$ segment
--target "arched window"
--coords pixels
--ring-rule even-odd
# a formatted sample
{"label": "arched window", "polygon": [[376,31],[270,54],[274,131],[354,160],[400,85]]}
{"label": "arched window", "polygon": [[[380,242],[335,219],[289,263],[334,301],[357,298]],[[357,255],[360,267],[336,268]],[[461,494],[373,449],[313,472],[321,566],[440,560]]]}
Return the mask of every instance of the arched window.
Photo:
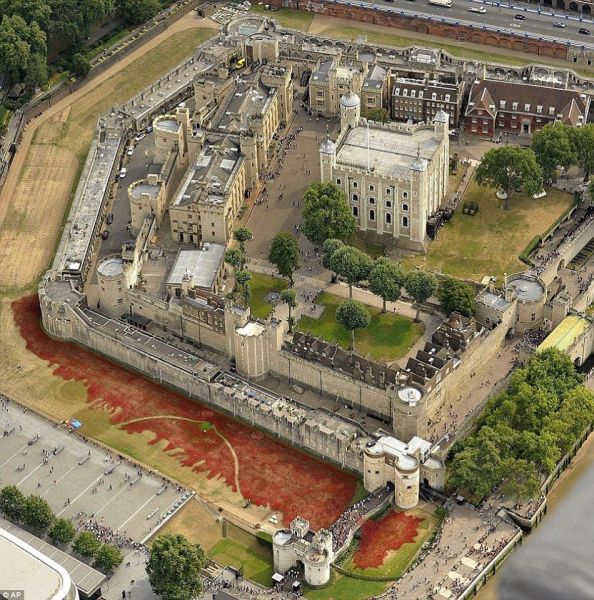
{"label": "arched window", "polygon": [[392,217],[391,213],[386,213],[385,216],[385,220],[386,224],[391,224],[392,222]]}
{"label": "arched window", "polygon": [[355,181],[352,182],[352,187],[355,188],[359,187],[358,186],[357,182]]}
{"label": "arched window", "polygon": [[358,194],[352,194],[352,199],[354,202],[358,202],[359,201],[359,197]]}
{"label": "arched window", "polygon": [[404,203],[403,205],[402,203],[402,210],[403,212],[407,212],[409,211],[409,207],[408,204]]}
{"label": "arched window", "polygon": [[385,192],[387,196],[388,195],[391,195],[391,188],[386,188]]}
{"label": "arched window", "polygon": [[403,191],[402,193],[402,197],[405,199],[409,198],[408,197],[408,193],[407,191]]}
{"label": "arched window", "polygon": [[352,208],[354,217],[358,217],[359,213],[358,212],[358,208],[357,206],[353,206]]}
{"label": "arched window", "polygon": [[391,208],[392,206],[392,201],[388,200],[385,202],[386,208]]}
{"label": "arched window", "polygon": [[375,203],[375,199],[374,197],[370,197],[368,198],[368,202],[370,205],[374,205]]}
{"label": "arched window", "polygon": [[375,190],[374,185],[369,185],[369,191],[373,191]]}
{"label": "arched window", "polygon": [[336,179],[336,184],[339,185],[341,185],[341,179],[339,178]]}
{"label": "arched window", "polygon": [[375,221],[375,211],[374,209],[370,209],[369,212],[369,220],[371,221]]}
{"label": "arched window", "polygon": [[402,222],[403,227],[408,227],[408,217],[403,215]]}

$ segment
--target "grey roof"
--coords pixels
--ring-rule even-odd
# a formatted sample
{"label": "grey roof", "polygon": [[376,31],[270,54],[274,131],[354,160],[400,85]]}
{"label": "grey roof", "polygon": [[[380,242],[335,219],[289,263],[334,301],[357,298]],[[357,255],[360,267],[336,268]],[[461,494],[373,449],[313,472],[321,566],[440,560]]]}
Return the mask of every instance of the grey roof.
{"label": "grey roof", "polygon": [[340,98],[340,103],[343,107],[348,108],[354,108],[360,105],[360,98],[356,93],[351,90]]}
{"label": "grey roof", "polygon": [[332,154],[335,152],[336,148],[336,144],[330,139],[328,135],[327,135],[325,139],[322,143],[320,147],[320,152],[326,154]]}
{"label": "grey roof", "polygon": [[193,286],[211,290],[214,284],[224,256],[225,246],[220,244],[210,243],[204,243],[201,250],[180,250],[167,280],[167,285],[181,285],[183,279],[186,274],[189,274]]}
{"label": "grey roof", "polygon": [[516,292],[517,296],[520,301],[529,301],[539,299],[544,293],[544,289],[541,284],[534,280],[522,277],[507,282],[507,286],[511,288]]}
{"label": "grey roof", "polygon": [[434,121],[438,123],[449,123],[449,116],[441,107],[438,112],[435,114]]}
{"label": "grey roof", "polygon": [[366,77],[363,83],[363,88],[366,90],[375,89],[375,90],[383,88],[383,84],[387,73],[386,69],[378,65],[372,65],[369,69]]}
{"label": "grey roof", "polygon": [[145,181],[140,180],[131,184],[129,187],[129,193],[131,197],[136,199],[140,198],[142,194],[148,194],[153,200],[157,197],[162,183],[153,184]]}

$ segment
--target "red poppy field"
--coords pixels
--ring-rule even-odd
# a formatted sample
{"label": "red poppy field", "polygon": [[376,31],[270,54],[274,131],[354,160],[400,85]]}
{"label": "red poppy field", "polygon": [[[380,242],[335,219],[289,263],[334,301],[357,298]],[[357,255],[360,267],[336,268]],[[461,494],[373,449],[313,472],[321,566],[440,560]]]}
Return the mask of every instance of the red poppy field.
{"label": "red poppy field", "polygon": [[361,541],[353,557],[355,567],[362,569],[382,567],[390,552],[398,550],[405,544],[414,542],[418,535],[423,518],[413,515],[401,512],[392,511],[386,516],[378,520],[369,520],[364,523],[361,529]]}
{"label": "red poppy field", "polygon": [[222,477],[229,486],[254,503],[282,511],[286,524],[299,514],[309,520],[313,528],[328,527],[349,504],[355,493],[356,477],[305,454],[207,407],[160,386],[74,344],[59,342],[46,336],[39,323],[40,313],[37,296],[20,299],[12,304],[13,316],[29,351],[51,364],[54,375],[68,381],[83,382],[87,390],[87,401],[93,408],[107,410],[112,424],[131,434],[148,431],[155,435],[150,444],[166,441],[166,450],[178,450],[175,456],[183,465],[211,477]]}

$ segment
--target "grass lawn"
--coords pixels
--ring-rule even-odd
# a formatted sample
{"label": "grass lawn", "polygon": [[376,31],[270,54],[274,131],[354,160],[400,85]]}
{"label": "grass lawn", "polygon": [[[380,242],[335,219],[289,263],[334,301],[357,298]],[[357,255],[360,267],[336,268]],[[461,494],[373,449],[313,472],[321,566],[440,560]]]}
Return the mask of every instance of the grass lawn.
{"label": "grass lawn", "polygon": [[[356,350],[363,356],[369,355],[376,360],[395,360],[405,355],[412,346],[422,334],[424,330],[423,325],[414,323],[412,319],[393,313],[381,313],[379,308],[367,306],[372,318],[369,327],[356,332]],[[336,343],[344,349],[348,349],[351,343],[351,334],[336,322],[335,316],[336,310],[345,299],[322,291],[316,302],[325,305],[325,310],[319,319],[305,316],[300,319],[297,324],[297,330],[310,333],[327,341]]]}
{"label": "grass lawn", "polygon": [[11,110],[6,107],[2,105],[0,105],[0,130],[4,129],[7,125],[11,118],[12,114],[13,114]]}
{"label": "grass lawn", "polygon": [[331,579],[328,585],[321,589],[306,589],[304,596],[310,600],[364,600],[382,593],[387,589],[389,583],[385,582],[369,581],[352,578],[333,571]]}
{"label": "grass lawn", "polygon": [[272,291],[279,293],[284,289],[288,287],[288,281],[275,277],[259,273],[252,273],[252,277],[250,284],[252,292],[252,297],[250,301],[250,307],[252,315],[257,318],[267,318],[272,312],[275,305],[265,300],[268,293]]}
{"label": "grass lawn", "polygon": [[220,540],[206,553],[209,557],[224,566],[232,566],[236,568],[243,568],[244,576],[249,579],[268,587],[271,585],[271,579],[273,572],[271,552],[267,553],[264,547],[260,548],[255,546],[248,547],[230,538]]}
{"label": "grass lawn", "polygon": [[573,202],[571,195],[553,188],[548,188],[546,197],[535,199],[525,194],[513,194],[511,210],[503,210],[503,201],[498,199],[492,190],[480,186],[472,181],[463,200],[479,203],[479,212],[475,216],[463,215],[463,202],[450,222],[441,229],[436,240],[431,244],[427,255],[410,257],[404,260],[404,267],[408,269],[418,266],[457,277],[479,281],[486,275],[494,275],[501,279],[504,273],[510,274],[525,270],[527,266],[517,258],[529,242],[537,235],[544,233]]}
{"label": "grass lawn", "polygon": [[315,15],[313,12],[309,12],[285,8],[280,8],[274,11],[268,11],[264,9],[264,5],[253,4],[250,10],[253,13],[264,15],[279,22],[279,24],[285,27],[298,30],[308,31]]}

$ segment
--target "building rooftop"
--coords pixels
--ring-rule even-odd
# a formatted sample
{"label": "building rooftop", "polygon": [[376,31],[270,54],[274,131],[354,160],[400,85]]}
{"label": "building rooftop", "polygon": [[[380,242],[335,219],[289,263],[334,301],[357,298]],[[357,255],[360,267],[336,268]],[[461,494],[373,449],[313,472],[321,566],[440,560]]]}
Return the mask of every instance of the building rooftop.
{"label": "building rooftop", "polygon": [[259,75],[248,80],[241,80],[235,87],[222,115],[220,116],[216,125],[217,129],[222,130],[226,132],[237,133],[243,130],[249,130],[251,124],[250,121],[251,117],[262,115],[269,100],[271,89],[261,83]]}
{"label": "building rooftop", "polygon": [[375,174],[386,177],[407,179],[411,177],[411,165],[419,153],[421,159],[428,161],[432,159],[440,143],[434,136],[433,128],[417,128],[413,130],[398,126],[380,127],[374,125],[368,128],[360,126],[349,131],[343,140],[337,153],[337,164],[341,166],[350,166],[363,170],[367,169],[368,164]]}
{"label": "building rooftop", "polygon": [[200,250],[181,250],[178,254],[168,277],[166,285],[177,286],[181,285],[183,278],[187,273],[190,277],[192,286],[210,290],[213,288],[222,263],[225,251],[225,246],[220,244],[210,243],[204,243]]}
{"label": "building rooftop", "polygon": [[131,197],[135,199],[139,199],[142,194],[147,194],[153,199],[157,198],[161,185],[160,183],[156,184],[152,184],[142,180],[137,182],[132,183],[129,187],[129,193]]}
{"label": "building rooftop", "polygon": [[508,281],[507,286],[513,290],[520,301],[527,301],[536,300],[542,296],[545,291],[542,285],[536,281],[532,279],[521,277]]}
{"label": "building rooftop", "polygon": [[178,132],[181,126],[179,122],[174,119],[168,118],[157,118],[154,123],[154,127],[172,132]]}
{"label": "building rooftop", "polygon": [[582,334],[591,326],[591,322],[587,319],[578,315],[569,315],[553,330],[537,348],[538,351],[542,351],[552,347],[562,351],[567,351]]}
{"label": "building rooftop", "polygon": [[123,273],[123,261],[121,257],[112,256],[107,258],[100,263],[97,269],[99,274],[105,277],[112,277],[117,276]]}

